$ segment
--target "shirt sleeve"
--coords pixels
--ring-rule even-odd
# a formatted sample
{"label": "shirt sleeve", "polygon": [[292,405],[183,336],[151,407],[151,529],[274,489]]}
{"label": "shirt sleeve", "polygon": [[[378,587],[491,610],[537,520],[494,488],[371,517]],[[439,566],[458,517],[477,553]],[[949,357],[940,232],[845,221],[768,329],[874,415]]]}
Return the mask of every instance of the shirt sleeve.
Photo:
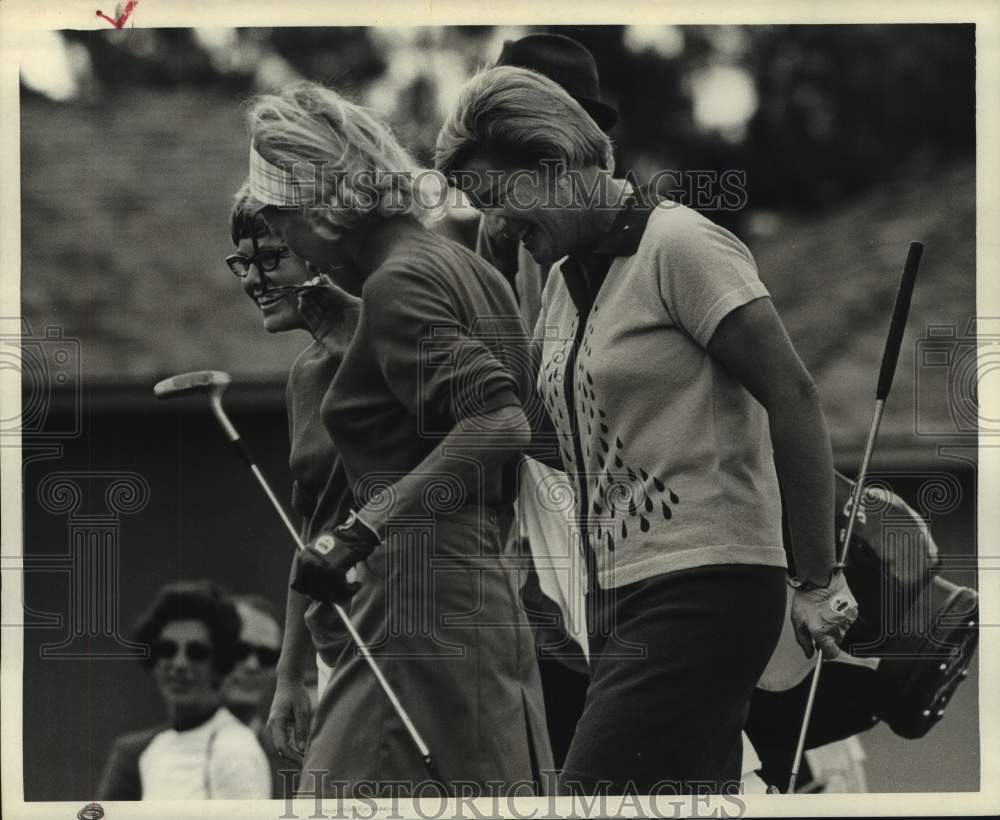
{"label": "shirt sleeve", "polygon": [[707,347],[718,325],[727,314],[745,304],[770,294],[759,278],[754,260],[746,246],[730,232],[698,214],[686,211],[676,215],[667,213],[664,226],[655,234],[659,244],[656,253],[658,284],[663,305],[673,322],[703,347]]}
{"label": "shirt sleeve", "polygon": [[482,340],[473,336],[469,327],[459,316],[450,295],[435,278],[419,271],[401,268],[383,268],[364,284],[362,320],[371,339],[377,364],[394,396],[413,415],[422,421],[421,429],[446,432],[463,419],[520,404],[516,381]]}
{"label": "shirt sleeve", "polygon": [[119,738],[114,744],[107,760],[97,792],[98,801],[140,800],[142,796],[141,779],[138,762],[139,749],[135,745],[126,743]]}
{"label": "shirt sleeve", "polygon": [[244,731],[221,731],[216,741],[216,747],[211,756],[209,773],[212,799],[270,799],[272,790],[271,771],[265,754],[253,733],[248,729]]}
{"label": "shirt sleeve", "polygon": [[556,469],[564,469],[559,454],[559,441],[555,426],[545,404],[539,384],[541,365],[545,336],[546,313],[544,309],[539,312],[530,344],[531,365],[533,377],[531,381],[533,392],[532,401],[526,404],[525,413],[532,428],[532,439],[526,453],[536,460]]}

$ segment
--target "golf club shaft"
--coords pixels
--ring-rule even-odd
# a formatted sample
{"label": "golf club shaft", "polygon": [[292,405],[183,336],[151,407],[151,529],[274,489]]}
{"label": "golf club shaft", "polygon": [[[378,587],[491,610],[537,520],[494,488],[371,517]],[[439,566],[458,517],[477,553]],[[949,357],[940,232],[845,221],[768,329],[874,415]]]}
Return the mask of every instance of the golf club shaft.
{"label": "golf club shaft", "polygon": [[[849,503],[848,518],[837,552],[837,563],[843,563],[846,559],[861,501],[866,475],[872,456],[887,397],[893,381],[911,302],[916,277],[924,246],[918,242],[911,242],[908,249],[881,363],[874,409],[858,474],[853,487]],[[814,704],[823,661],[822,652],[818,653],[791,771],[787,793],[794,793]]]}
{"label": "golf club shaft", "polygon": [[860,507],[864,484],[872,456],[877,435],[881,422],[885,404],[884,399],[877,399],[875,405],[861,464],[857,477],[853,485],[849,503],[848,519],[837,551],[837,562],[842,563],[846,560],[848,546],[853,536],[853,532],[857,517],[856,512]]}
{"label": "golf club shaft", "polygon": [[799,773],[800,766],[807,734],[809,722],[814,704],[819,682],[822,662],[822,654],[818,651],[805,710],[805,717],[801,726],[790,776],[787,793],[794,793]]}
{"label": "golf club shaft", "polygon": [[281,519],[285,527],[300,550],[306,549],[298,532],[262,474],[242,440],[239,434],[223,409],[220,396],[214,395],[210,399],[210,403],[213,414],[223,430],[227,438],[234,446],[255,477]]}
{"label": "golf club shaft", "polygon": [[[884,400],[877,398],[860,470],[853,486],[849,503],[848,518],[837,552],[837,560],[840,564],[846,559],[847,547],[852,537],[866,474],[869,466],[884,408]],[[804,718],[801,726],[789,780],[788,793],[794,792],[798,777],[809,725],[817,691],[823,660],[822,654],[818,652],[804,714]]]}
{"label": "golf club shaft", "polygon": [[[432,759],[429,748],[413,723],[409,715],[379,667],[366,644],[356,630],[347,613],[340,605],[335,603],[334,608],[344,625],[355,645],[367,663],[413,741],[431,777],[440,782],[444,783]],[[233,444],[250,469],[281,519],[299,550],[307,549],[300,536],[264,477],[224,410],[219,396],[213,395],[210,402],[213,413],[227,437]]]}

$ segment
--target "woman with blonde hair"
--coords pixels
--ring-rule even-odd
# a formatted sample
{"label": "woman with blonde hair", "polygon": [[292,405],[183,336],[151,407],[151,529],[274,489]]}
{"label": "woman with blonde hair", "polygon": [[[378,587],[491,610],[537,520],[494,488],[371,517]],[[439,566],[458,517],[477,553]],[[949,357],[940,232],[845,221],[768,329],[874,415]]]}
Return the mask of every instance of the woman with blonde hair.
{"label": "woman with blonde hair", "polygon": [[[376,116],[317,83],[301,83],[250,102],[250,196],[266,205],[262,216],[290,250],[314,265],[362,283],[362,306],[356,330],[321,405],[321,418],[343,463],[356,506],[340,525],[320,534],[296,559],[292,588],[317,600],[342,602],[431,749],[446,786],[461,782],[503,790],[535,781],[551,764],[533,641],[517,595],[515,567],[503,551],[503,531],[513,496],[515,468],[531,432],[522,404],[532,392],[523,358],[526,334],[510,289],[500,275],[471,251],[429,230],[446,190],[434,172],[422,171]],[[304,761],[303,793],[359,795],[359,784],[414,793],[428,777],[418,753],[361,656],[349,644],[339,657],[318,705]]]}
{"label": "woman with blonde hair", "polygon": [[560,776],[564,791],[729,791],[740,784],[741,735],[751,694],[778,640],[786,608],[786,562],[781,519],[782,500],[788,513],[794,592],[791,614],[803,652],[833,656],[858,610],[833,553],[833,474],[830,444],[816,388],[788,339],[746,247],[733,235],[694,211],[613,177],[612,143],[582,107],[555,82],[530,70],[504,66],[482,72],[467,83],[437,140],[436,166],[520,241],[538,263],[551,266],[535,336],[541,351],[537,385],[556,431],[559,452],[574,487],[576,520],[588,571],[588,623],[591,675],[585,706]]}

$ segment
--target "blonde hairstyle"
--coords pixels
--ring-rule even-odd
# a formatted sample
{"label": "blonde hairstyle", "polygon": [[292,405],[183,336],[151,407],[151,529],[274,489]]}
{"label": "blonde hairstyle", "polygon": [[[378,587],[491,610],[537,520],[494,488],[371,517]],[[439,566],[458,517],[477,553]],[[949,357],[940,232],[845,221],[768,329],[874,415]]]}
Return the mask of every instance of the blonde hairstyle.
{"label": "blonde hairstyle", "polygon": [[391,129],[375,113],[344,98],[338,92],[313,82],[299,81],[273,94],[258,95],[248,103],[247,121],[252,145],[267,161],[282,168],[307,185],[315,184],[315,203],[302,208],[307,217],[338,229],[352,229],[377,216],[411,215],[427,226],[443,215],[444,181],[435,171],[422,169],[393,136]]}
{"label": "blonde hairstyle", "polygon": [[611,140],[576,100],[554,81],[538,73],[522,68],[503,66],[481,71],[468,81],[461,90],[457,107],[439,132],[435,152],[435,167],[447,176],[451,176],[477,152],[489,153],[500,160],[535,164],[543,160],[555,160],[572,169],[595,165],[613,172],[614,162]]}

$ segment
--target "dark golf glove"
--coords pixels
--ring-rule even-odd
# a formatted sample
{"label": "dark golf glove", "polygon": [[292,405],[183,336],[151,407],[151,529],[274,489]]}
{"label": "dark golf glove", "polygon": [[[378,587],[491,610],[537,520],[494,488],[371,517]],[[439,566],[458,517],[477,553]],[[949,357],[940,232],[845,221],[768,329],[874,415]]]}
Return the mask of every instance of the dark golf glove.
{"label": "dark golf glove", "polygon": [[380,541],[378,534],[352,511],[345,523],[334,529],[333,533],[324,533],[305,549],[297,552],[294,562],[291,588],[318,601],[344,604],[359,590],[361,585],[347,580],[347,571],[368,557]]}

